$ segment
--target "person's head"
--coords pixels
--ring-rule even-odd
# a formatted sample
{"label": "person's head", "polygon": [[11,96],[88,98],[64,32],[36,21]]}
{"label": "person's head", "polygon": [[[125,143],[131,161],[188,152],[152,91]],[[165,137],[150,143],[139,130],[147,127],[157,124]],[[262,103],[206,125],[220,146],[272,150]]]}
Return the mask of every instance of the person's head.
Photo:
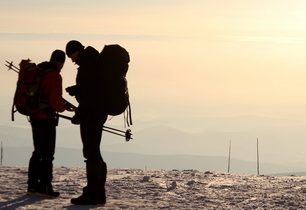
{"label": "person's head", "polygon": [[56,67],[58,70],[59,71],[61,70],[65,62],[65,52],[61,50],[57,50],[59,49],[55,50],[54,50],[51,55],[50,60],[50,62],[54,63],[56,66]]}
{"label": "person's head", "polygon": [[66,45],[66,53],[69,58],[71,58],[72,61],[75,62],[77,61],[78,56],[80,52],[80,51],[84,50],[84,46],[78,41],[74,40],[69,41]]}

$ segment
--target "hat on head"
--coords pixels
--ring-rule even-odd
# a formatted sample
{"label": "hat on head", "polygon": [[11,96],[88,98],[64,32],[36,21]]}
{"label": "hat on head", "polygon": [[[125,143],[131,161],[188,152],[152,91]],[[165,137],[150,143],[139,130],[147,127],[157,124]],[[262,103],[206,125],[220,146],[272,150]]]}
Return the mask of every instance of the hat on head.
{"label": "hat on head", "polygon": [[80,42],[75,40],[72,40],[68,42],[66,46],[66,53],[69,58],[73,53],[75,53],[76,52],[84,49],[84,47]]}
{"label": "hat on head", "polygon": [[56,49],[58,50],[53,51],[51,56],[50,61],[56,61],[54,62],[64,63],[65,61],[65,52],[61,50]]}

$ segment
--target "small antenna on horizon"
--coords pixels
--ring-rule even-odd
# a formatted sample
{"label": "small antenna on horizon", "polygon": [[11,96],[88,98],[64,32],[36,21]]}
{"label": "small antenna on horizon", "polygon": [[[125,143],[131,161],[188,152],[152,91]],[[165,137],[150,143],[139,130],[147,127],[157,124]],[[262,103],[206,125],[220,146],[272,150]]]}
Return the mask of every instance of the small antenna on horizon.
{"label": "small antenna on horizon", "polygon": [[229,143],[229,147],[228,160],[228,166],[227,171],[229,174],[230,170],[230,166],[231,154],[231,139]]}
{"label": "small antenna on horizon", "polygon": [[0,166],[2,166],[3,160],[3,145],[1,140],[1,144],[0,155]]}
{"label": "small antenna on horizon", "polygon": [[259,142],[257,137],[257,175],[260,175],[259,168],[260,170],[259,165]]}

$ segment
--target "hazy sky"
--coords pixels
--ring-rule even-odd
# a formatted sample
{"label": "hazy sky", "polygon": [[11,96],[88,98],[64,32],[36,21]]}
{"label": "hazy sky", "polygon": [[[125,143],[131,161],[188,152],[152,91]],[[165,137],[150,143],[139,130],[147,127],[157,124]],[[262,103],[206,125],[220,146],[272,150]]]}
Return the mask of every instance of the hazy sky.
{"label": "hazy sky", "polygon": [[[142,122],[163,123],[179,129],[205,131],[207,122],[212,117],[219,117],[254,116],[261,117],[259,123],[248,129],[260,130],[262,125],[273,126],[265,118],[276,118],[278,123],[292,128],[297,124],[302,127],[296,128],[301,136],[306,130],[306,58],[306,0],[193,0],[189,1],[175,0],[135,1],[137,0],[115,1],[48,0],[44,1],[31,0],[25,1],[0,1],[0,60],[14,60],[17,64],[21,58],[30,58],[35,62],[47,60],[52,50],[56,48],[63,49],[68,40],[78,39],[85,45],[91,45],[101,50],[104,44],[119,43],[130,51],[131,60],[128,78],[133,111],[136,129]],[[15,87],[16,77],[13,72],[1,71],[1,124],[8,124],[12,95]],[[74,83],[75,67],[68,59],[62,73],[65,87]],[[239,121],[228,124],[219,122],[221,130],[238,130],[250,122]]]}

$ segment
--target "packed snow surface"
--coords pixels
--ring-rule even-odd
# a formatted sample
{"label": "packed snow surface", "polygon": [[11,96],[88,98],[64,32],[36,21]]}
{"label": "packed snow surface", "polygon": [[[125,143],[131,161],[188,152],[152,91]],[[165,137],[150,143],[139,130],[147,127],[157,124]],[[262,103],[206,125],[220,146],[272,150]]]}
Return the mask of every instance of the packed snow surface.
{"label": "packed snow surface", "polygon": [[54,168],[54,179],[53,184],[55,189],[61,193],[59,198],[52,199],[44,197],[26,194],[27,184],[27,167],[2,167],[0,169],[0,209],[115,209],[236,209],[306,209],[306,177],[285,176],[281,177],[214,173],[209,171],[203,172],[195,170],[151,170],[129,169],[109,169],[106,187],[107,193],[107,203],[103,206],[75,206],[70,203],[70,199],[80,195],[86,182],[85,172],[85,168],[74,168],[60,167]]}

